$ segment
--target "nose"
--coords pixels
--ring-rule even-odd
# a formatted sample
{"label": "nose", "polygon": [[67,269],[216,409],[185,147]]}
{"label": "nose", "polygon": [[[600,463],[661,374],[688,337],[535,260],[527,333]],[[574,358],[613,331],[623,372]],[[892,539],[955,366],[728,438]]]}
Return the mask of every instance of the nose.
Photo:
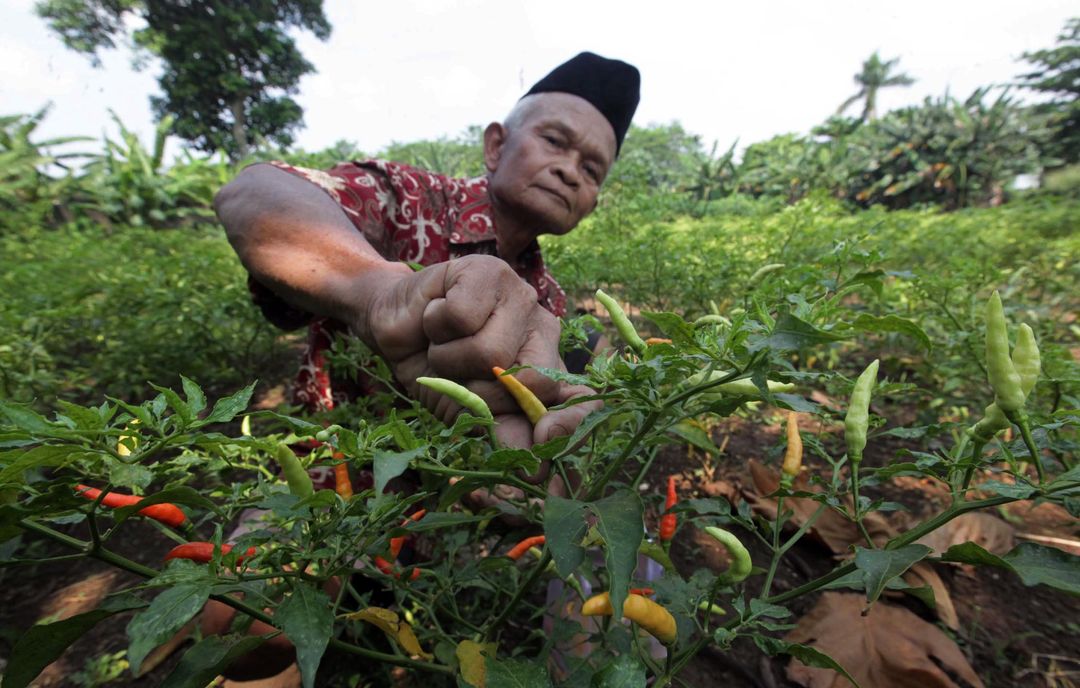
{"label": "nose", "polygon": [[559,178],[561,182],[576,190],[581,182],[581,176],[573,160],[563,159],[553,165],[553,171]]}

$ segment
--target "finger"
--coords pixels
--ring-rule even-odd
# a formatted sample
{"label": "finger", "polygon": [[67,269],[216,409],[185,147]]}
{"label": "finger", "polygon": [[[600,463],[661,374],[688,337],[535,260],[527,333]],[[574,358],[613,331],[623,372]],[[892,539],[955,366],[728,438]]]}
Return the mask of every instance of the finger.
{"label": "finger", "polygon": [[496,417],[495,435],[501,446],[508,448],[527,449],[532,446],[534,431],[527,418],[519,414],[505,414]]}
{"label": "finger", "polygon": [[440,344],[475,335],[483,329],[492,315],[503,306],[517,311],[522,303],[537,303],[536,291],[520,279],[507,263],[491,256],[469,256],[450,261],[444,275],[443,298],[433,300],[428,304],[424,314],[424,329],[429,339]]}
{"label": "finger", "polygon": [[424,349],[428,346],[428,339],[423,330],[423,314],[431,300],[445,297],[446,263],[432,266],[410,276],[387,288],[373,304],[367,316],[367,327],[370,332],[375,350],[389,361],[393,362]]}
{"label": "finger", "polygon": [[[534,443],[540,444],[561,436],[568,436],[572,434],[589,414],[601,408],[604,404],[599,400],[591,400],[561,409],[552,410],[547,413],[534,428],[533,437]],[[594,393],[591,389],[584,387],[567,387],[563,388],[573,390],[567,399]]]}
{"label": "finger", "polygon": [[534,302],[526,307],[530,311],[524,315],[520,304],[512,309],[508,307],[497,307],[480,330],[470,336],[439,344],[433,341],[428,350],[428,358],[433,370],[440,376],[458,379],[485,379],[490,376],[492,366],[511,367],[529,334],[531,311],[540,308]]}

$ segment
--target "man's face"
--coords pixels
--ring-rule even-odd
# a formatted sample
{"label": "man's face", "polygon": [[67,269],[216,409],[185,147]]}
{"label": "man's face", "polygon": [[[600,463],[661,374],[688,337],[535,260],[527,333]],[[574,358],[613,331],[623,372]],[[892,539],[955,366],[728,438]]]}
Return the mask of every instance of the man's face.
{"label": "man's face", "polygon": [[610,124],[596,108],[580,97],[561,93],[545,93],[533,97],[520,121],[512,122],[509,130],[497,125],[490,125],[485,137],[485,162],[490,173],[490,191],[496,204],[536,228],[537,233],[564,234],[572,229],[595,208],[600,187],[615,158],[616,144],[614,132]]}

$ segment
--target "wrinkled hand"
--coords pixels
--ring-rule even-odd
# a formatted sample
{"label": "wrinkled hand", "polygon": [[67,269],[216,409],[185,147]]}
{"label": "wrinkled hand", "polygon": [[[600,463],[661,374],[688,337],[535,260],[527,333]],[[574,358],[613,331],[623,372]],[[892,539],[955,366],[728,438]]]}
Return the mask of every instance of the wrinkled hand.
{"label": "wrinkled hand", "polygon": [[[457,380],[485,399],[497,419],[496,435],[505,446],[523,447],[571,433],[588,413],[600,405],[594,401],[549,413],[534,429],[521,413],[516,402],[492,376],[491,367],[511,368],[520,365],[564,369],[558,350],[560,321],[538,304],[535,291],[502,260],[491,256],[475,255],[449,261],[409,274],[381,275],[373,278],[364,319],[353,329],[383,357],[405,389],[444,421],[451,421],[461,408],[447,398],[414,382],[418,376],[436,376]],[[592,393],[589,389],[557,382],[527,368],[516,375],[548,406],[558,405],[572,397]]]}

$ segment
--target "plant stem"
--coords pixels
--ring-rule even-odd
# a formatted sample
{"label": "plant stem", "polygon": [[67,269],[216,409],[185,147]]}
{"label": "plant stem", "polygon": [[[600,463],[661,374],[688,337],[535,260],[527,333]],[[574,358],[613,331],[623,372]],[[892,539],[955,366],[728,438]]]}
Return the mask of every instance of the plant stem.
{"label": "plant stem", "polygon": [[488,624],[484,632],[484,641],[490,640],[493,635],[510,616],[528,590],[544,571],[552,558],[550,552],[545,551],[539,562],[531,571],[496,618]]}
{"label": "plant stem", "polygon": [[[74,549],[119,568],[149,579],[157,576],[160,572],[124,557],[104,548],[88,549],[88,544],[30,519],[21,519],[17,524],[24,529],[44,536],[70,548]],[[452,667],[415,660],[400,656],[374,651],[331,638],[329,645],[342,651],[377,661],[419,670],[453,675],[455,671]],[[280,629],[274,618],[262,611],[228,595],[211,593],[210,598],[221,602],[258,620]]]}
{"label": "plant stem", "polygon": [[1041,453],[1038,449],[1034,441],[1027,418],[1025,414],[1020,414],[1016,421],[1021,433],[1023,440],[1036,467],[1038,479],[1040,485],[1045,482],[1045,476]]}

